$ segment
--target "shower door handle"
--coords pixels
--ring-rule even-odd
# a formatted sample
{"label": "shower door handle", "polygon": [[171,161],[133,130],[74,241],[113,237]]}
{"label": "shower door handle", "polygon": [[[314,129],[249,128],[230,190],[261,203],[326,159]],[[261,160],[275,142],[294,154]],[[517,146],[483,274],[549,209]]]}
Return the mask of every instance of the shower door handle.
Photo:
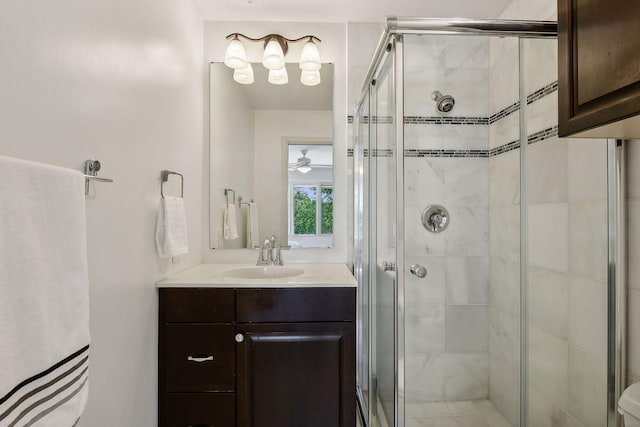
{"label": "shower door handle", "polygon": [[411,273],[419,278],[424,278],[427,274],[427,270],[425,267],[418,264],[415,264],[411,265],[410,270]]}

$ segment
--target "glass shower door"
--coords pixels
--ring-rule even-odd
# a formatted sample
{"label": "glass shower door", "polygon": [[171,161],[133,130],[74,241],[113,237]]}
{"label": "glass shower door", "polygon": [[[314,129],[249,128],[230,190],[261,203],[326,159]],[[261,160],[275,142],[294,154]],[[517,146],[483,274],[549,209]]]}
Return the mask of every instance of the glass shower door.
{"label": "glass shower door", "polygon": [[371,402],[371,426],[394,426],[397,408],[395,407],[397,374],[396,345],[396,310],[395,297],[396,293],[395,266],[396,259],[395,238],[395,207],[396,203],[395,188],[396,175],[394,145],[395,145],[394,106],[395,99],[392,67],[393,61],[389,55],[371,88],[371,107],[369,120],[370,138],[370,146],[368,152],[371,177],[369,199],[371,231],[370,246],[370,267],[372,316],[371,321],[375,331],[371,344],[372,389]]}

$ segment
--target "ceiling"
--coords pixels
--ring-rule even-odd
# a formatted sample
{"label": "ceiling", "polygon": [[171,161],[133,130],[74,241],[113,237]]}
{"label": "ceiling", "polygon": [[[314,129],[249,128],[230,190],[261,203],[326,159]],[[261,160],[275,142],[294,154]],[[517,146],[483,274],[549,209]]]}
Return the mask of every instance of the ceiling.
{"label": "ceiling", "polygon": [[446,17],[497,18],[512,0],[320,0],[194,0],[204,20],[268,21],[325,22],[384,22],[387,16]]}

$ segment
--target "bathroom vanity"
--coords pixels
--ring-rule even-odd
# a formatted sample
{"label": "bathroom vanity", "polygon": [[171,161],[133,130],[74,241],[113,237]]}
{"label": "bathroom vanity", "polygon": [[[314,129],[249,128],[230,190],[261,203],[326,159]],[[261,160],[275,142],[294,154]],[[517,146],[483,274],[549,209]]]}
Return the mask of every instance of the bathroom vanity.
{"label": "bathroom vanity", "polygon": [[[355,427],[355,327],[356,281],[343,264],[298,264],[289,266],[289,277],[271,277],[280,273],[279,267],[261,268],[235,264],[204,264],[159,282],[159,427],[272,427],[279,426]],[[249,279],[234,275],[261,277]]]}

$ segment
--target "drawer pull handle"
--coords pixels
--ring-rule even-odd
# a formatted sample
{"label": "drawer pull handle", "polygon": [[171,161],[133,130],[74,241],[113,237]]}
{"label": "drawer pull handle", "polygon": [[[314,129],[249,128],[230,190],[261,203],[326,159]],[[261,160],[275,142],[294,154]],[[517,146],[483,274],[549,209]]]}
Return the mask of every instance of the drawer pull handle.
{"label": "drawer pull handle", "polygon": [[237,333],[235,337],[235,341],[238,343],[242,343],[244,340],[244,335],[240,333]]}
{"label": "drawer pull handle", "polygon": [[187,360],[199,363],[209,361],[213,361],[215,357],[211,356],[207,356],[199,357],[189,356],[188,355]]}

